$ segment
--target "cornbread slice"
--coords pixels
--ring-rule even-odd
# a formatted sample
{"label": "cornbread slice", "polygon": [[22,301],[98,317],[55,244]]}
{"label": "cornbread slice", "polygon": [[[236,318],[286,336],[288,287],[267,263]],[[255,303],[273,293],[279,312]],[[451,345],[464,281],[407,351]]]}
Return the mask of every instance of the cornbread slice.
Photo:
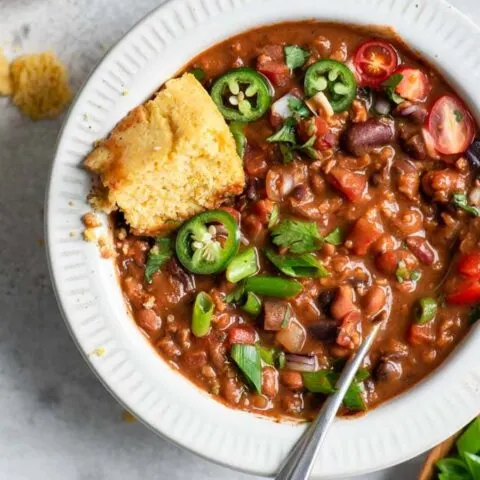
{"label": "cornbread slice", "polygon": [[10,76],[10,71],[9,62],[4,53],[0,47],[0,96],[6,96],[11,94],[12,90]]}
{"label": "cornbread slice", "polygon": [[12,100],[23,113],[35,120],[54,117],[63,111],[70,101],[72,96],[71,90],[68,84],[68,74],[65,67],[52,52],[43,52],[45,53],[24,55],[14,60],[10,66],[10,76],[12,84]]}
{"label": "cornbread slice", "polygon": [[237,153],[234,140],[223,117],[206,91],[193,75],[185,74],[180,78],[170,80],[154,99],[130,112],[115,128],[107,139],[100,142],[85,160],[85,167],[98,175],[107,191],[108,204],[115,204],[124,212],[125,218],[136,235],[154,235],[170,229],[176,224],[199,212],[217,207],[230,196],[242,193],[245,181],[242,162]]}

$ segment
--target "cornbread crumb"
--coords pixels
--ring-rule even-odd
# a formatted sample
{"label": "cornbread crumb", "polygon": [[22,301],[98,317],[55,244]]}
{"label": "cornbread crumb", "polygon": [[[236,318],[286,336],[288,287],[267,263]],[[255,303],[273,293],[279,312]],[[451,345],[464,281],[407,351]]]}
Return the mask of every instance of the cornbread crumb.
{"label": "cornbread crumb", "polygon": [[101,226],[102,224],[100,220],[96,214],[92,212],[88,212],[82,216],[82,221],[86,228],[95,228]]}
{"label": "cornbread crumb", "polygon": [[101,357],[105,355],[106,351],[104,347],[98,347],[91,353],[99,357]]}
{"label": "cornbread crumb", "polygon": [[83,235],[84,240],[88,242],[95,242],[97,241],[97,237],[96,232],[94,228],[88,228],[84,230]]}
{"label": "cornbread crumb", "polygon": [[98,239],[97,244],[99,248],[101,257],[105,259],[111,258],[115,258],[117,254],[114,247],[111,243],[109,239],[105,235],[101,235]]}
{"label": "cornbread crumb", "polygon": [[4,53],[0,47],[0,95],[7,96],[11,94],[12,90],[10,75],[10,69],[9,62]]}
{"label": "cornbread crumb", "polygon": [[85,167],[100,176],[104,188],[99,199],[99,189],[90,195],[90,205],[100,207],[103,203],[109,211],[112,206],[117,206],[123,213],[134,234],[151,235],[170,230],[180,222],[202,211],[218,207],[229,197],[239,194],[243,191],[245,180],[242,162],[237,153],[234,140],[226,122],[215,104],[201,84],[189,73],[179,78],[170,80],[154,99],[130,112],[116,127],[107,139],[100,142],[97,148],[85,159]]}
{"label": "cornbread crumb", "polygon": [[61,113],[69,103],[72,97],[72,93],[68,83],[68,75],[65,67],[52,52],[43,52],[45,53],[24,55],[19,57],[13,61],[10,67],[10,73],[12,85],[12,100],[23,113],[35,120],[54,117]]}
{"label": "cornbread crumb", "polygon": [[143,304],[143,306],[147,309],[152,309],[155,305],[155,297],[152,295],[153,296],[149,296],[147,299]]}

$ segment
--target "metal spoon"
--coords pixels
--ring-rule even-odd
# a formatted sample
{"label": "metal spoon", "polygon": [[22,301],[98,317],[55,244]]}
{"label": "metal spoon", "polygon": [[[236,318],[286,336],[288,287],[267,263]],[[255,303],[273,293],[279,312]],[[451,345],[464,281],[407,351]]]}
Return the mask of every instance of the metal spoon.
{"label": "metal spoon", "polygon": [[386,317],[382,316],[382,318],[376,321],[367,337],[365,338],[356,354],[347,362],[340,376],[336,385],[336,392],[328,397],[316,418],[294,448],[290,454],[276,477],[276,480],[304,480],[308,479],[321,446],[333,421],[346,393],[366,355],[371,347]]}

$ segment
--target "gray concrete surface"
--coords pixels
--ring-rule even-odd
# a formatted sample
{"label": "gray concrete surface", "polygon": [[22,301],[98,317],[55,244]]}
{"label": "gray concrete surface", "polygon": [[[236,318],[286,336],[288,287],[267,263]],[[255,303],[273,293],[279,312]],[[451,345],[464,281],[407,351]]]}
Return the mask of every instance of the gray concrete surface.
{"label": "gray concrete surface", "polygon": [[[254,478],[222,468],[181,450],[158,438],[139,423],[128,423],[122,419],[122,409],[104,389],[85,364],[68,335],[57,307],[49,280],[43,243],[43,198],[55,142],[63,118],[35,123],[23,117],[4,99],[0,99],[0,386],[0,479],[20,480],[209,479],[241,479]],[[155,0],[0,0],[0,43],[9,55],[52,49],[68,64],[74,89],[78,89],[108,47],[145,14],[162,1]],[[414,479],[420,460],[418,459],[399,467],[362,478],[372,480]],[[479,0],[455,0],[454,4],[480,22]]]}

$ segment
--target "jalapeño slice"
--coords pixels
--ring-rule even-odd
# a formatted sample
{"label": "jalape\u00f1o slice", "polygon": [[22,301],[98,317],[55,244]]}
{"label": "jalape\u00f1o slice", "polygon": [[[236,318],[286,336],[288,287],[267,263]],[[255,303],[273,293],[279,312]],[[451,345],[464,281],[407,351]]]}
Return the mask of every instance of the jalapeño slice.
{"label": "jalape\u00f1o slice", "polygon": [[[178,233],[176,241],[176,255],[184,267],[191,272],[199,274],[213,274],[223,271],[229,262],[237,253],[239,246],[239,231],[237,223],[230,214],[222,210],[214,210],[199,214],[183,224]],[[223,227],[217,230],[219,226]]]}
{"label": "jalape\u00f1o slice", "polygon": [[305,76],[305,92],[308,97],[312,97],[319,92],[323,92],[328,99],[335,113],[346,111],[353,101],[356,95],[356,81],[353,73],[347,66],[337,61],[328,59],[324,59],[312,64],[308,69]]}
{"label": "jalape\u00f1o slice", "polygon": [[256,120],[263,116],[267,111],[271,104],[272,95],[271,86],[263,75],[250,68],[239,68],[230,71],[218,78],[211,89],[211,97],[224,117],[228,120],[242,122],[251,122]]}

